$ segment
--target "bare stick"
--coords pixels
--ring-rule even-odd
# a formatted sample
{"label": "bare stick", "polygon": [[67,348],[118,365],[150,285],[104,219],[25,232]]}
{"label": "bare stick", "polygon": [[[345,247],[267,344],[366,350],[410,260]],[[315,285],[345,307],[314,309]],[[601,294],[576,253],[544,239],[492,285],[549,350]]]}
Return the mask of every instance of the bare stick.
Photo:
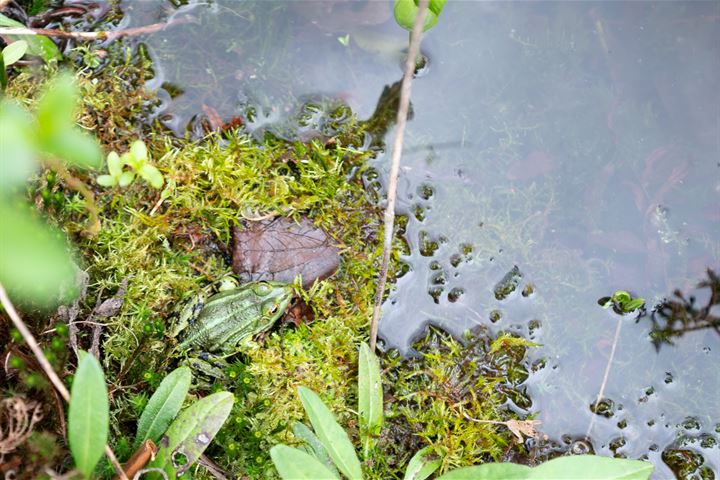
{"label": "bare stick", "polygon": [[387,204],[384,216],[384,238],[380,277],[378,283],[371,325],[370,342],[370,350],[375,350],[382,303],[386,284],[392,245],[395,211],[395,204],[397,192],[397,180],[399,172],[401,154],[408,113],[412,79],[415,69],[425,17],[429,0],[421,0],[411,35],[408,56],[405,63],[405,68],[401,86],[400,102],[396,121],[397,125],[394,140],[391,161],[391,168],[388,186]]}
{"label": "bare stick", "polygon": [[133,36],[157,32],[169,26],[176,24],[188,23],[194,20],[189,17],[185,17],[176,19],[166,23],[157,23],[144,26],[112,31],[84,32],[71,32],[55,29],[28,28],[22,27],[10,27],[0,28],[0,35],[14,35],[18,36],[39,35],[62,38],[69,38],[77,40],[84,40],[88,41],[114,39],[120,37]]}
{"label": "bare stick", "polygon": [[[622,326],[622,320],[620,317],[617,324],[611,349],[610,355],[608,359],[600,389],[593,408],[596,409],[604,394],[616,350]],[[586,433],[586,438],[590,438],[590,434],[594,424],[597,415],[593,414]]]}
{"label": "bare stick", "polygon": [[[0,301],[3,307],[37,359],[38,362],[51,382],[66,402],[70,403],[70,395],[67,389],[55,372],[36,341],[34,337],[18,314],[6,293],[4,286],[0,282]],[[110,447],[106,443],[104,450],[106,455],[122,480],[128,480],[122,468]]]}

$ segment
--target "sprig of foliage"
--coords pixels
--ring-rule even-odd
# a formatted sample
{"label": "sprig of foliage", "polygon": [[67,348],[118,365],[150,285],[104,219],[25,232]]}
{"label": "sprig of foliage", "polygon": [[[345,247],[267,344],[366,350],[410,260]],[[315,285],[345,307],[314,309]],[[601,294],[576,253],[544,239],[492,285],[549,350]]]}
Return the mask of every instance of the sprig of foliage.
{"label": "sprig of foliage", "polygon": [[[40,35],[26,36],[28,47],[28,54],[40,57],[47,63],[54,62],[60,60],[62,56],[57,46],[50,38]],[[0,27],[25,28],[25,25],[6,16],[0,13]],[[10,39],[17,40],[17,36],[9,35]]]}
{"label": "sprig of foliage", "polygon": [[[107,187],[111,187],[116,186],[125,187],[131,184],[135,179],[136,175],[138,175],[154,188],[161,188],[164,183],[164,179],[161,173],[156,167],[149,163],[148,152],[145,143],[141,140],[136,140],[131,145],[130,150],[119,156],[114,150],[108,154],[107,158],[108,174],[98,176],[96,180],[99,185]],[[124,170],[125,165],[131,168],[129,170]]]}
{"label": "sprig of foliage", "polygon": [[640,297],[635,298],[628,292],[623,290],[619,290],[614,292],[612,296],[608,297],[603,297],[597,302],[606,309],[612,307],[615,312],[619,314],[629,314],[645,306],[645,299]]}
{"label": "sprig of foliage", "polygon": [[[411,31],[413,27],[418,10],[419,0],[395,0],[394,9],[394,16],[397,23],[403,28]],[[430,0],[428,6],[428,11],[426,15],[422,31],[426,31],[435,26],[438,22],[439,16],[443,9],[447,0]]]}

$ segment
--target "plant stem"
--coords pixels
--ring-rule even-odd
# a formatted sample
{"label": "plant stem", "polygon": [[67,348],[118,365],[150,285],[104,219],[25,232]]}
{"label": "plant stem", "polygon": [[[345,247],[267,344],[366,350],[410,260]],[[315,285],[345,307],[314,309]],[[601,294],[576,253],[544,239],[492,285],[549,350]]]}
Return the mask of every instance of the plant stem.
{"label": "plant stem", "polygon": [[[48,378],[66,402],[70,403],[70,394],[67,389],[58,376],[45,356],[34,337],[18,314],[7,294],[1,282],[0,285],[0,302],[12,321],[35,356]],[[122,468],[110,447],[106,444],[104,448],[106,455],[115,469],[119,477],[123,480],[128,480]]]}
{"label": "plant stem", "polygon": [[397,180],[399,172],[401,154],[408,113],[412,79],[415,69],[416,61],[419,51],[421,36],[429,0],[421,0],[418,9],[410,39],[409,51],[405,64],[405,68],[401,86],[400,102],[396,121],[397,125],[394,139],[387,197],[387,204],[384,217],[384,241],[380,275],[377,288],[372,320],[369,346],[373,352],[376,347],[378,327],[387,278],[390,257],[392,246],[397,188]]}

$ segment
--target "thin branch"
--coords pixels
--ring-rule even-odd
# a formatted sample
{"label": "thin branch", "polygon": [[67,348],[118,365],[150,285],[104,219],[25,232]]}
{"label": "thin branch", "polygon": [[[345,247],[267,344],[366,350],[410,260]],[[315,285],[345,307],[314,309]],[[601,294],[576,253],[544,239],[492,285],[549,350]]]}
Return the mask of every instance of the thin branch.
{"label": "thin branch", "polygon": [[374,351],[376,346],[379,321],[386,283],[392,246],[395,212],[395,204],[397,193],[397,183],[404,136],[409,108],[412,78],[415,70],[420,45],[421,37],[429,0],[421,0],[418,9],[410,39],[410,45],[401,86],[401,91],[399,107],[397,115],[397,124],[393,146],[390,175],[388,184],[387,203],[384,218],[384,238],[380,277],[378,283],[371,324],[370,343],[370,349]]}
{"label": "thin branch", "polygon": [[[70,403],[70,394],[54,370],[36,341],[34,337],[18,314],[14,307],[5,290],[4,286],[0,282],[0,302],[10,318],[37,359],[40,365],[51,382],[66,402]],[[128,480],[122,468],[110,447],[106,443],[104,450],[106,455],[122,480]]]}
{"label": "thin branch", "polygon": [[191,17],[183,17],[164,23],[157,23],[144,26],[112,31],[84,32],[71,32],[55,29],[30,28],[18,27],[10,27],[0,28],[0,35],[30,36],[35,35],[41,35],[60,38],[68,38],[87,41],[115,39],[121,37],[133,36],[157,32],[169,26],[176,24],[188,23],[194,21]]}
{"label": "thin branch", "polygon": [[[596,409],[604,394],[612,364],[613,362],[622,326],[622,318],[618,318],[618,322],[616,328],[610,354],[604,373],[602,383],[593,408]],[[586,438],[590,438],[590,434],[595,422],[597,415],[593,414],[586,433]]]}

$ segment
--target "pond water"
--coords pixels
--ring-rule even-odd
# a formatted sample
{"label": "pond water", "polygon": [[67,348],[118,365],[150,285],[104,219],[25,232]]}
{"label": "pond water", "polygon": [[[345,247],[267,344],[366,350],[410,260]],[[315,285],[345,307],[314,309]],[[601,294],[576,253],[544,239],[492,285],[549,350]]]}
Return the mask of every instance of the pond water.
{"label": "pond water", "polygon": [[[404,269],[384,306],[380,332],[384,347],[412,354],[412,343],[431,323],[458,335],[477,325],[518,333],[540,344],[527,357],[526,398],[509,407],[523,413],[537,413],[544,433],[562,449],[590,449],[598,454],[650,459],[656,465],[655,478],[678,476],[715,479],[720,468],[720,306],[718,279],[706,270],[720,271],[720,23],[719,2],[508,3],[448,2],[437,27],[427,33],[422,46],[430,65],[413,83],[412,118],[408,127],[400,179],[398,213],[406,216]],[[392,85],[399,81],[407,34],[393,22],[390,2],[151,2],[123,0],[121,26],[139,26],[158,21],[176,22],[170,29],[142,38],[154,62],[155,79],[162,101],[154,115],[175,133],[200,135],[208,124],[243,122],[258,135],[268,131],[291,138],[324,129],[319,112],[332,101],[345,103],[363,118],[372,118],[370,145],[380,149],[367,187],[382,193],[390,159],[381,149],[393,128]],[[647,300],[647,312],[622,316],[600,306],[597,300],[621,289]],[[312,101],[310,113],[299,105]]]}

